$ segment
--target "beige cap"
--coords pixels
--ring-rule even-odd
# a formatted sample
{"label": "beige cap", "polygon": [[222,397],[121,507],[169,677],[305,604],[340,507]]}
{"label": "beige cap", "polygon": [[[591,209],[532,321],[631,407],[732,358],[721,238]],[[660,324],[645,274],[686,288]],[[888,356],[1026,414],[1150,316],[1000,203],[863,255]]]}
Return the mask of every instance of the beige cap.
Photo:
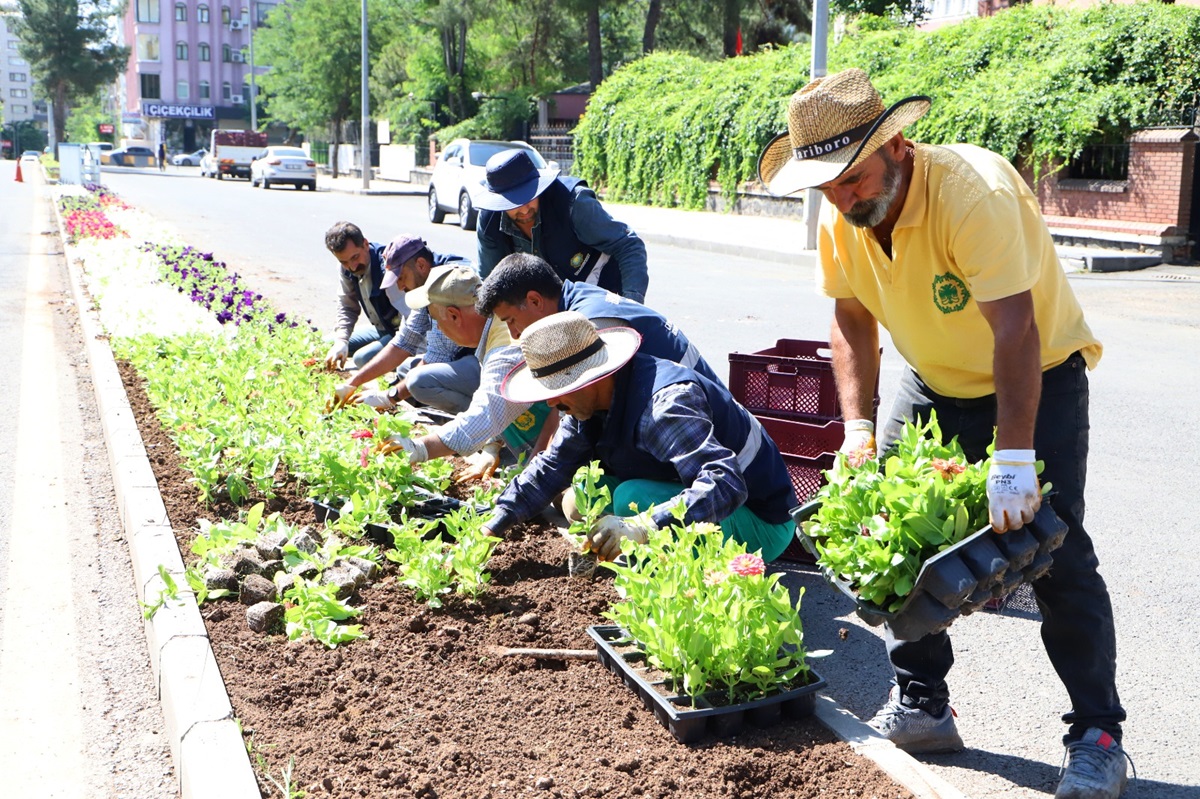
{"label": "beige cap", "polygon": [[406,293],[405,298],[406,303],[410,308],[417,309],[426,307],[431,304],[459,307],[474,307],[477,290],[481,282],[479,275],[474,270],[458,265],[445,265],[432,268],[424,285]]}

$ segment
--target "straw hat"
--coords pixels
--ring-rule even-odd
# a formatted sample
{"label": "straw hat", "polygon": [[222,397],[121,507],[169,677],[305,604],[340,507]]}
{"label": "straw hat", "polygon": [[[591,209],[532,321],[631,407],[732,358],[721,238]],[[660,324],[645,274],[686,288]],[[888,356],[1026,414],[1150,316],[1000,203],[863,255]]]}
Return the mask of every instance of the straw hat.
{"label": "straw hat", "polygon": [[826,77],[816,79],[792,95],[788,109],[788,129],[769,143],[760,157],[758,167],[759,178],[771,194],[782,196],[826,183],[864,161],[887,141],[926,113],[930,106],[930,97],[918,96],[904,98],[885,110],[880,96],[862,69],[849,69]]}
{"label": "straw hat", "polygon": [[559,175],[560,169],[539,170],[526,149],[514,148],[497,153],[488,159],[484,178],[472,192],[472,201],[476,208],[485,210],[504,211],[523,206],[542,194]]}
{"label": "straw hat", "polygon": [[641,344],[641,336],[635,330],[625,327],[612,327],[599,331],[591,321],[578,312],[565,311],[542,318],[526,328],[521,337],[520,344],[525,360],[507,375],[501,387],[502,396],[514,403],[531,403],[565,395],[591,384],[617,371],[633,357]]}

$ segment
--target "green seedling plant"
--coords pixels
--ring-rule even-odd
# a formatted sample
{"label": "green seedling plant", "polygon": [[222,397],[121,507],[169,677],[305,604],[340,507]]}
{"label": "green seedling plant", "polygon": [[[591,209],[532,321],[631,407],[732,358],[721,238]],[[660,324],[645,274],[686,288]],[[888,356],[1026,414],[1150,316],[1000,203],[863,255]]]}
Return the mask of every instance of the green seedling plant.
{"label": "green seedling plant", "polygon": [[337,585],[321,585],[297,576],[293,587],[285,593],[285,611],[286,633],[289,640],[298,640],[307,634],[331,649],[345,643],[365,637],[361,625],[337,623],[358,616],[362,611],[337,598]]}
{"label": "green seedling plant", "polygon": [[433,608],[440,608],[443,603],[442,597],[451,591],[455,578],[450,556],[450,551],[441,537],[437,535],[429,539],[421,539],[407,546],[404,560],[399,561],[400,583],[412,589],[418,601],[424,602]]}
{"label": "green seedling plant", "polygon": [[627,563],[614,562],[601,564],[616,573],[614,586],[622,601],[605,612],[645,654],[649,665],[666,673],[671,681],[694,700],[708,692],[718,692],[732,702],[754,699],[810,682],[799,612],[800,599],[793,605],[786,589],[779,584],[780,573],[767,575],[761,556],[747,553],[743,544],[725,538],[717,525],[697,523],[652,531],[645,546],[627,540],[621,545]]}
{"label": "green seedling plant", "polygon": [[581,516],[580,520],[571,522],[568,528],[568,534],[580,551],[587,552],[590,546],[590,537],[599,519],[611,507],[612,501],[610,488],[603,481],[604,474],[598,460],[579,468],[573,478],[571,488],[574,495],[576,507]]}
{"label": "green seedling plant", "polygon": [[816,545],[819,564],[851,585],[861,599],[890,612],[899,609],[912,591],[923,562],[988,525],[987,476],[991,459],[969,464],[956,437],[944,444],[935,413],[926,421],[907,422],[895,446],[880,459],[867,452],[839,454],[833,467],[826,472],[827,484],[817,493],[818,511],[803,526]]}
{"label": "green seedling plant", "polygon": [[450,548],[448,561],[454,576],[456,592],[472,599],[477,598],[485,589],[491,578],[485,568],[498,541],[496,537],[484,534],[483,529],[485,519],[468,506],[447,514],[441,521],[455,542]]}
{"label": "green seedling plant", "polygon": [[171,574],[167,571],[165,566],[160,564],[157,571],[164,586],[160,591],[158,597],[154,603],[139,602],[143,609],[144,620],[152,620],[159,610],[169,602],[181,603],[180,591],[177,583]]}

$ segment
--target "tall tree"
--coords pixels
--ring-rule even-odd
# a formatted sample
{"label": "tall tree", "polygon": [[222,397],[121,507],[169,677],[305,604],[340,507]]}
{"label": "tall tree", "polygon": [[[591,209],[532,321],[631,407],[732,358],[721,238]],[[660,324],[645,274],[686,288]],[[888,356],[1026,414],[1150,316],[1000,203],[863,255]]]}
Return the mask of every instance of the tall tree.
{"label": "tall tree", "polygon": [[[337,147],[341,142],[344,123],[357,117],[361,108],[361,4],[356,0],[297,0],[270,13],[265,27],[256,33],[257,57],[271,68],[258,79],[267,98],[265,104],[269,115],[288,125],[308,131],[329,129],[331,141],[331,168],[336,177],[338,173]],[[376,57],[391,34],[391,8],[378,0],[368,0],[368,55]]]}
{"label": "tall tree", "polygon": [[643,54],[647,54],[655,50],[656,34],[657,27],[661,17],[662,7],[662,0],[649,0],[643,31],[642,48]]}
{"label": "tall tree", "polygon": [[69,104],[76,99],[90,97],[101,87],[113,82],[124,71],[130,52],[129,47],[121,47],[111,40],[110,34],[121,4],[103,0],[17,0],[21,15],[14,22],[21,56],[29,63],[32,76],[52,108],[52,127],[55,142],[62,141]]}

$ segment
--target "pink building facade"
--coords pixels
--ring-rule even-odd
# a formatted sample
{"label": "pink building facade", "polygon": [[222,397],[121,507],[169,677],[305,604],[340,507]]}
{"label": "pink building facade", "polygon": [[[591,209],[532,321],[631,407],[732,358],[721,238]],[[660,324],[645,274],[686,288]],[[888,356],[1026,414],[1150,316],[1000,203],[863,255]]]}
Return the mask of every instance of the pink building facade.
{"label": "pink building facade", "polygon": [[[155,147],[164,140],[170,152],[194,150],[204,146],[212,128],[247,128],[250,124],[252,40],[253,32],[273,10],[277,3],[252,0],[129,0],[121,28],[121,39],[132,51],[125,74],[119,83],[123,143]],[[255,64],[255,72],[260,75],[265,69]]]}

